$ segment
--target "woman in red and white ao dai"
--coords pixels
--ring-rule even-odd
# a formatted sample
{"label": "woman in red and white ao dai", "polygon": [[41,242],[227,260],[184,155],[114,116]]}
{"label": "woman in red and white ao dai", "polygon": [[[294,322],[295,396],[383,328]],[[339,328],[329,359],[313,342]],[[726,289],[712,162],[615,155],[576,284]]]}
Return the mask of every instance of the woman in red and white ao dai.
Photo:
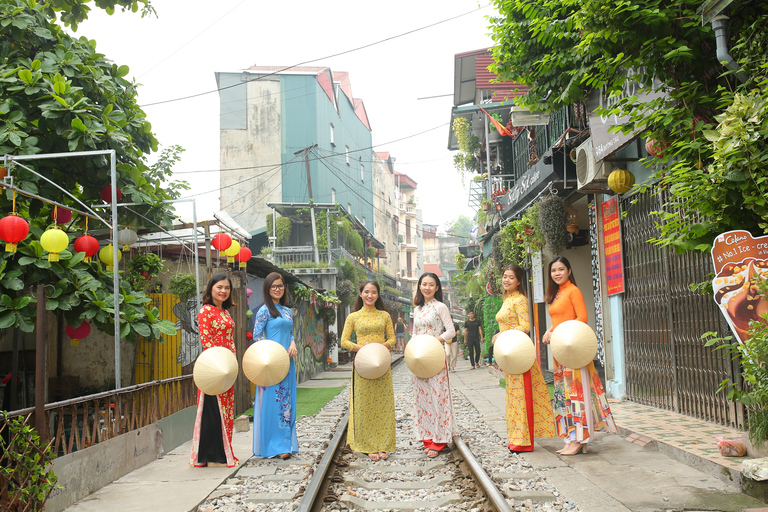
{"label": "woman in red and white ao dai", "polygon": [[[454,420],[447,364],[437,375],[428,379],[424,379],[414,375],[414,390],[417,430],[417,439],[423,442],[425,451],[430,458],[436,457],[452,439],[453,435],[457,433]],[[414,303],[414,335],[427,334],[434,336],[443,344],[455,336],[455,331],[453,321],[446,305],[442,303],[442,291],[439,279],[434,273],[425,273],[420,277]]]}

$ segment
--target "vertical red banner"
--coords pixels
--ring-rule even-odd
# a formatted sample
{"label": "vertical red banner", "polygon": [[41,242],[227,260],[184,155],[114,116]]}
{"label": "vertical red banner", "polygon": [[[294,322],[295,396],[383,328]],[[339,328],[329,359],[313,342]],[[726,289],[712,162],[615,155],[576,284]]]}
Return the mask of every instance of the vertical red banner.
{"label": "vertical red banner", "polygon": [[617,195],[610,199],[602,203],[603,242],[605,258],[607,289],[608,296],[625,292],[624,291],[623,254],[621,241],[620,210]]}

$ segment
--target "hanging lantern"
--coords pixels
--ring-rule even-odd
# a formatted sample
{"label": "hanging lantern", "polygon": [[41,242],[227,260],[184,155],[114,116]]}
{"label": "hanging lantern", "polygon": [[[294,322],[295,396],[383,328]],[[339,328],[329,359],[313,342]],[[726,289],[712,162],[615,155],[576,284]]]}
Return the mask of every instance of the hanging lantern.
{"label": "hanging lantern", "polygon": [[232,239],[230,247],[223,252],[227,257],[227,263],[234,263],[236,254],[237,256],[240,252],[240,244],[236,241]]}
{"label": "hanging lantern", "polygon": [[122,246],[122,251],[129,251],[131,246],[138,240],[138,236],[136,232],[131,229],[127,228],[118,231],[118,244]]}
{"label": "hanging lantern", "polygon": [[[106,266],[106,271],[111,272],[114,266],[113,251],[113,245],[109,244],[102,248],[99,252],[99,258]],[[122,258],[122,253],[118,250],[117,257],[118,264]]]}
{"label": "hanging lantern", "polygon": [[55,206],[53,211],[51,213],[51,219],[55,221],[58,225],[66,224],[72,220],[72,211],[66,208]]}
{"label": "hanging lantern", "polygon": [[655,157],[660,158],[664,156],[664,150],[670,145],[663,140],[659,141],[649,137],[646,141],[645,148],[647,152],[651,155]]}
{"label": "hanging lantern", "polygon": [[89,235],[85,234],[75,240],[74,245],[74,250],[77,252],[82,252],[86,254],[84,259],[87,263],[91,261],[91,257],[98,253],[99,249],[99,242],[93,237]]}
{"label": "hanging lantern", "polygon": [[54,262],[59,261],[59,253],[67,248],[69,241],[67,234],[58,227],[56,226],[45,231],[40,239],[40,244],[44,250],[48,251],[48,262]]}
{"label": "hanging lantern", "polygon": [[616,169],[608,176],[608,185],[611,190],[618,194],[625,194],[631,189],[635,182],[635,178],[632,172],[624,169]]}
{"label": "hanging lantern", "polygon": [[253,315],[253,311],[249,309],[249,310],[246,311],[246,316],[247,318],[251,318]]}
{"label": "hanging lantern", "polygon": [[221,251],[225,251],[231,246],[232,242],[231,238],[228,234],[224,233],[219,233],[213,237],[212,241],[212,245],[216,250]]}
{"label": "hanging lantern", "polygon": [[566,221],[566,229],[569,233],[576,234],[579,232],[579,224],[578,213],[576,209],[569,203],[566,209],[567,214]]}
{"label": "hanging lantern", "polygon": [[246,337],[247,341],[249,341],[253,340],[253,333],[251,331],[247,331],[246,333]]}
{"label": "hanging lantern", "polygon": [[[111,186],[107,186],[102,189],[100,196],[104,202],[108,203],[112,203],[112,190]],[[122,192],[120,188],[116,188],[116,201],[119,202],[122,197]]]}
{"label": "hanging lantern", "polygon": [[240,262],[240,267],[245,268],[252,255],[252,251],[246,247],[241,247],[236,259]]}
{"label": "hanging lantern", "polygon": [[1,219],[0,220],[0,239],[6,242],[5,252],[15,253],[17,249],[17,244],[26,238],[29,233],[29,225],[26,220],[19,217],[15,212]]}
{"label": "hanging lantern", "polygon": [[79,346],[79,340],[83,339],[89,335],[91,331],[91,327],[87,321],[83,321],[83,323],[78,327],[72,327],[67,324],[65,328],[65,333],[71,338],[69,343],[73,346]]}

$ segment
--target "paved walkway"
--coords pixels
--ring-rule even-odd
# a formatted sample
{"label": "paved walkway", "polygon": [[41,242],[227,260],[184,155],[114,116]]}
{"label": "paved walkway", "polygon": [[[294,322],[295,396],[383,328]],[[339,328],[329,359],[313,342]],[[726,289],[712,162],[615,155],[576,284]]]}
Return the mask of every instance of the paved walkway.
{"label": "paved walkway", "polygon": [[[523,455],[536,470],[552,482],[568,501],[577,504],[583,512],[637,512],[695,510],[739,512],[768,506],[739,492],[737,488],[712,475],[719,470],[721,476],[740,464],[740,460],[722,459],[717,454],[714,439],[723,429],[712,424],[700,422],[672,413],[628,403],[611,404],[621,435],[598,435],[587,454],[565,457],[553,453],[563,445],[559,438],[537,439],[535,452]],[[154,510],[169,512],[186,512],[192,510],[239,468],[221,468],[191,469],[188,464],[191,441],[156,461],[120,479],[67,509],[68,512],[128,512]],[[456,373],[450,373],[452,387],[469,398],[494,430],[506,442],[504,411],[505,390],[498,385],[499,374],[488,368],[470,370],[468,362],[460,358]],[[349,383],[351,367],[346,365],[321,374],[301,387],[335,387]],[[233,440],[234,453],[243,462],[251,456],[252,432],[236,433]],[[663,452],[682,458],[674,449],[689,454],[686,465]]]}

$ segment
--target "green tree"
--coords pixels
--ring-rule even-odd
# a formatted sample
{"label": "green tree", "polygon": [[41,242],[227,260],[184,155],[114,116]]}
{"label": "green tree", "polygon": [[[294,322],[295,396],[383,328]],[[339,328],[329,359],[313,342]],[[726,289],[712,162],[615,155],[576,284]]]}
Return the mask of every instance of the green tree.
{"label": "green tree", "polygon": [[464,215],[460,215],[456,220],[447,222],[445,225],[446,232],[462,239],[464,242],[468,242],[470,229],[474,224],[473,220]]}
{"label": "green tree", "polygon": [[[737,227],[754,231],[767,230],[764,219],[768,211],[764,196],[767,168],[756,163],[767,160],[766,130],[760,122],[750,124],[747,112],[760,112],[760,102],[768,97],[768,68],[764,61],[764,43],[768,35],[768,7],[765,3],[747,0],[728,8],[731,53],[749,80],[743,83],[717,61],[714,29],[701,23],[700,0],[641,0],[578,2],[571,0],[494,0],[499,14],[490,18],[496,64],[492,66],[502,79],[516,81],[531,88],[517,103],[548,111],[583,102],[592,90],[603,88],[612,99],[598,111],[605,116],[629,116],[620,130],[638,132],[665,145],[663,155],[648,160],[659,169],[655,177],[669,190],[671,200],[660,214],[661,235],[656,242],[677,247],[681,251],[695,250],[708,251],[715,235]],[[749,141],[748,149],[735,153],[749,157],[724,166],[723,158],[736,140]],[[664,93],[649,99],[621,93],[627,84],[639,91]],[[738,123],[718,116],[728,110],[748,122]]]}
{"label": "green tree", "polygon": [[[185,183],[166,183],[182,149],[175,146],[167,149],[153,166],[147,163],[147,156],[159,147],[145,114],[138,105],[136,84],[127,78],[129,68],[110,62],[96,50],[96,41],[68,36],[56,22],[59,14],[62,22],[75,28],[89,13],[88,1],[58,0],[47,2],[27,2],[19,0],[1,0],[0,5],[0,154],[34,154],[113,149],[116,153],[118,185],[128,201],[135,203],[135,216],[121,216],[120,224],[141,225],[145,218],[154,223],[171,225],[174,210],[162,201],[177,198]],[[80,205],[47,181],[19,166],[10,169],[14,185],[24,192],[15,196],[16,212],[30,222],[30,236],[19,245],[18,253],[1,253],[0,258],[0,328],[17,328],[30,332],[34,329],[35,303],[26,292],[30,286],[47,283],[55,286],[47,292],[47,310],[64,316],[70,325],[79,325],[84,318],[110,334],[114,329],[113,297],[120,294],[121,337],[132,340],[137,336],[152,337],[175,333],[172,323],[158,320],[158,312],[143,293],[132,290],[130,284],[122,279],[118,290],[114,290],[111,273],[105,273],[99,263],[84,264],[82,253],[62,252],[58,263],[40,259],[44,252],[38,240],[50,222],[51,205],[23,194],[30,193],[81,209]],[[87,204],[100,201],[100,191],[110,183],[109,158],[101,156],[39,160],[27,165]],[[148,0],[96,0],[96,6],[111,12],[118,7],[151,12]],[[0,197],[0,210],[10,212],[14,195],[7,190]],[[84,229],[85,219],[78,216],[64,228],[71,233]]]}

